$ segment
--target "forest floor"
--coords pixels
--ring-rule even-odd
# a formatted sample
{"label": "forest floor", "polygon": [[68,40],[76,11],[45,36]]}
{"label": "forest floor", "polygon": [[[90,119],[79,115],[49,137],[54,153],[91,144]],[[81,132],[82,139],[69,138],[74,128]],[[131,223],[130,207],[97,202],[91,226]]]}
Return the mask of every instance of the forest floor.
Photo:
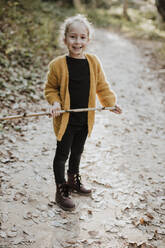
{"label": "forest floor", "polygon": [[[122,115],[116,115],[110,112],[104,111],[96,113],[96,121],[92,135],[87,141],[81,163],[81,173],[84,184],[92,188],[93,192],[91,197],[73,196],[76,206],[75,211],[69,213],[62,210],[54,203],[55,189],[52,165],[56,141],[53,133],[51,119],[44,117],[33,119],[18,136],[10,131],[7,138],[1,145],[1,151],[7,150],[8,157],[2,157],[1,176],[1,190],[0,194],[1,210],[1,225],[0,236],[1,248],[38,248],[98,248],[129,248],[133,247],[150,248],[165,248],[165,154],[164,150],[165,130],[165,102],[163,80],[163,70],[155,70],[152,58],[146,44],[145,52],[133,42],[117,34],[102,30],[97,30],[94,41],[89,50],[100,57],[108,79],[110,79],[111,85],[118,97],[118,103],[123,109]],[[48,104],[42,100],[41,107],[46,108]]]}

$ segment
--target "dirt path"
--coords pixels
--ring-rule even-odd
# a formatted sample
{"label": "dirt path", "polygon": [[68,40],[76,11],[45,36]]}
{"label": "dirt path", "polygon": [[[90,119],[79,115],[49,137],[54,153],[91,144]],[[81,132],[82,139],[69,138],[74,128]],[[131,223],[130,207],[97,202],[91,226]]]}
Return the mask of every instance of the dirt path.
{"label": "dirt path", "polygon": [[165,119],[165,113],[163,93],[159,90],[159,81],[156,72],[150,70],[147,65],[149,58],[143,56],[138,48],[129,41],[117,35],[101,30],[97,30],[95,40],[95,46],[89,49],[100,57],[106,72],[107,78],[111,79],[111,84],[118,96],[118,101],[124,111],[121,117],[109,112],[100,112],[96,114],[96,121],[92,136],[88,139],[82,159],[81,167],[82,181],[93,189],[93,194],[91,198],[81,197],[74,195],[73,198],[77,206],[75,212],[67,213],[61,210],[53,203],[55,190],[52,168],[52,161],[54,154],[55,140],[51,122],[48,118],[43,117],[28,125],[21,138],[11,135],[10,142],[6,140],[5,144],[0,149],[7,149],[9,155],[11,150],[14,155],[12,164],[3,159],[1,168],[2,182],[2,190],[0,195],[1,209],[1,227],[0,234],[1,248],[27,247],[32,248],[87,248],[98,248],[152,247],[165,248],[165,160],[164,145],[165,131],[164,127]]}

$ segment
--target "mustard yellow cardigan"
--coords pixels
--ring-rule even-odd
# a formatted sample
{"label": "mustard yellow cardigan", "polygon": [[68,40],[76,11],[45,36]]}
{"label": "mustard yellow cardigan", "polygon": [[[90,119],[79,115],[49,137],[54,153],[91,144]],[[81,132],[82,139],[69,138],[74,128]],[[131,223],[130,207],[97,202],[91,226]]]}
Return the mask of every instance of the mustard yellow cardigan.
{"label": "mustard yellow cardigan", "polygon": [[[49,70],[47,75],[47,79],[44,91],[45,97],[49,104],[53,105],[54,102],[60,102],[62,109],[66,110],[70,109],[70,98],[68,85],[69,81],[69,76],[67,64],[66,59],[66,55],[62,55],[64,56],[59,56],[49,63]],[[88,106],[90,108],[96,106],[96,93],[98,97],[101,104],[105,107],[111,107],[115,105],[116,101],[116,96],[114,92],[109,88],[109,84],[106,80],[101,64],[96,56],[91,54],[85,54],[89,64],[90,74],[90,86]],[[68,124],[69,117],[69,113],[65,113],[55,118],[54,117],[53,122],[54,130],[57,138],[60,142]],[[95,115],[95,111],[88,111],[88,135],[90,135],[93,127]]]}

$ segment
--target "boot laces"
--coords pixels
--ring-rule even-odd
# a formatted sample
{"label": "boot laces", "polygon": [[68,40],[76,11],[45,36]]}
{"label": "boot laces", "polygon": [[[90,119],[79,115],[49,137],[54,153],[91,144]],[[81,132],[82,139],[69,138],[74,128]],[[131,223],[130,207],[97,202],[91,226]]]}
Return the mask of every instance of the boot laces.
{"label": "boot laces", "polygon": [[81,180],[81,176],[78,174],[76,174],[74,178],[75,184],[76,184],[80,187],[82,185]]}
{"label": "boot laces", "polygon": [[70,191],[69,190],[69,186],[65,183],[66,184],[62,184],[60,188],[60,190],[61,194],[65,197],[69,197]]}

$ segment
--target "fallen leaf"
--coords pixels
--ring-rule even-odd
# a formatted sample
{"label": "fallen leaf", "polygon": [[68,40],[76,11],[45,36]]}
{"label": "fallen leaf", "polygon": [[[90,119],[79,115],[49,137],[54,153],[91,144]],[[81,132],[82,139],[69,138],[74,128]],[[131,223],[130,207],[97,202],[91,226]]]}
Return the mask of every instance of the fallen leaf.
{"label": "fallen leaf", "polygon": [[66,241],[66,243],[70,244],[74,244],[72,245],[76,244],[76,241],[72,240],[70,241]]}
{"label": "fallen leaf", "polygon": [[51,224],[53,226],[58,227],[62,227],[62,224],[56,221],[52,221]]}
{"label": "fallen leaf", "polygon": [[52,201],[48,203],[49,208],[50,207],[53,207],[55,203],[55,202]]}
{"label": "fallen leaf", "polygon": [[64,219],[68,218],[67,217],[67,214],[64,212],[60,212],[60,216]]}
{"label": "fallen leaf", "polygon": [[88,231],[88,234],[93,237],[97,236],[99,232],[97,231],[91,230],[93,231]]}
{"label": "fallen leaf", "polygon": [[25,212],[24,219],[29,220],[27,219],[32,219],[32,212],[27,212],[26,214]]}
{"label": "fallen leaf", "polygon": [[155,219],[154,218],[150,213],[146,213],[146,216],[151,219]]}
{"label": "fallen leaf", "polygon": [[88,214],[91,215],[93,214],[91,210],[88,210]]}
{"label": "fallen leaf", "polygon": [[8,231],[7,234],[8,237],[11,238],[16,237],[17,236],[17,232]]}
{"label": "fallen leaf", "polygon": [[145,224],[145,221],[142,217],[140,220],[140,224],[143,225]]}
{"label": "fallen leaf", "polygon": [[37,209],[41,211],[46,211],[47,209],[47,205],[41,204],[43,205],[39,205],[38,204]]}
{"label": "fallen leaf", "polygon": [[143,218],[140,219],[140,224],[143,225],[148,225],[149,223],[149,221],[148,221]]}

